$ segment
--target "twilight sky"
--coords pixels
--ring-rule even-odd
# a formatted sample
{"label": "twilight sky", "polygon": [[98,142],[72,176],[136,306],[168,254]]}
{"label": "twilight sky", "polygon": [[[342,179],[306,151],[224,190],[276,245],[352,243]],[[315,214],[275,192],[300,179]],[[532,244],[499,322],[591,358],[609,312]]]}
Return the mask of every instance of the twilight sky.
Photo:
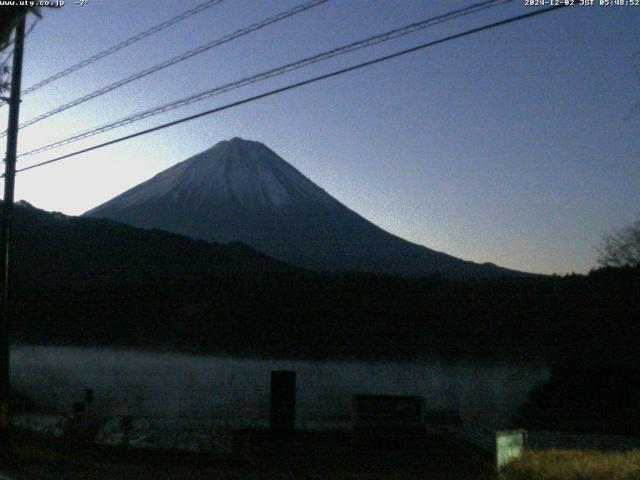
{"label": "twilight sky", "polygon": [[[640,6],[576,6],[484,32],[103,149],[17,175],[16,196],[44,209],[78,215],[165,169],[223,140],[237,136],[262,142],[343,203],[381,227],[408,240],[475,262],[492,262],[508,268],[545,273],[586,272],[597,264],[595,249],[603,235],[639,216],[640,160]],[[18,150],[23,152],[99,124],[372,35],[475,3],[468,0],[332,0],[327,3],[202,54],[20,131]],[[26,40],[23,88],[202,2],[197,0],[89,0],[83,7],[68,0],[63,8],[48,11]],[[304,0],[226,0],[220,4],[23,98],[21,122],[164,60],[291,7]],[[39,155],[19,158],[21,167],[303,79],[536,8],[517,1],[271,79]],[[1,127],[6,128],[7,107],[0,109]]]}

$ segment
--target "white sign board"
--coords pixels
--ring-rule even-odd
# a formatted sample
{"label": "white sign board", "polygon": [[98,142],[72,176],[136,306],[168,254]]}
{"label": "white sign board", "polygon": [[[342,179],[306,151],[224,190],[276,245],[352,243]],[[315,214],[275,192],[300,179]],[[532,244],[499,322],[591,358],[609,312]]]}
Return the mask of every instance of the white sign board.
{"label": "white sign board", "polygon": [[522,456],[526,443],[526,430],[514,430],[512,431],[500,431],[495,433],[496,459],[496,467],[498,471],[511,461]]}

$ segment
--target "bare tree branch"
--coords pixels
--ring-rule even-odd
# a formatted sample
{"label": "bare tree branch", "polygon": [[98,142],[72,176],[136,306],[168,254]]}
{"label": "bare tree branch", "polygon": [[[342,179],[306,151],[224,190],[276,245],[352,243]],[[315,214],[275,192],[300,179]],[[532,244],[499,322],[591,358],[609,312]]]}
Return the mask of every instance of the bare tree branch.
{"label": "bare tree branch", "polygon": [[632,224],[614,231],[613,233],[604,237],[602,246],[596,249],[599,255],[597,262],[604,267],[619,267],[630,266],[635,267],[640,266],[640,218]]}

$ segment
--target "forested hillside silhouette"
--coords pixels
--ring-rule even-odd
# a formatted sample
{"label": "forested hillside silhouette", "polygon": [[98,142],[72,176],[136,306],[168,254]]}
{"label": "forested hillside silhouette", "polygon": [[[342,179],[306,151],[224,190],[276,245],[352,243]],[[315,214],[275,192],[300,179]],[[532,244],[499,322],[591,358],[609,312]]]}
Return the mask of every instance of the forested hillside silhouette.
{"label": "forested hillside silhouette", "polygon": [[437,277],[414,279],[358,273],[321,273],[290,267],[241,244],[215,245],[160,231],[147,231],[112,222],[45,212],[24,204],[16,207],[14,271],[13,341],[28,343],[121,346],[194,352],[309,357],[469,358],[538,360],[550,365],[638,363],[640,268],[607,268],[580,275],[453,281]]}

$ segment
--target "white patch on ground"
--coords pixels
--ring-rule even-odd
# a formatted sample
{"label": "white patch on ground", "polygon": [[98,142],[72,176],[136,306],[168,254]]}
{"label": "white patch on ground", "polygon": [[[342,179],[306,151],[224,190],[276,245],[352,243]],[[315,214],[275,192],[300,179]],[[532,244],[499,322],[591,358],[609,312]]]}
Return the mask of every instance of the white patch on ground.
{"label": "white patch on ground", "polygon": [[134,418],[128,428],[123,427],[123,417],[117,417],[109,420],[101,427],[95,438],[96,443],[105,445],[118,446],[127,446],[131,448],[172,449],[187,451],[209,453],[230,453],[233,446],[233,432],[225,427],[203,419],[170,419]]}
{"label": "white patch on ground", "polygon": [[62,415],[38,414],[18,414],[16,415],[12,415],[11,420],[12,425],[18,428],[59,437],[63,435],[68,424],[68,419]]}

